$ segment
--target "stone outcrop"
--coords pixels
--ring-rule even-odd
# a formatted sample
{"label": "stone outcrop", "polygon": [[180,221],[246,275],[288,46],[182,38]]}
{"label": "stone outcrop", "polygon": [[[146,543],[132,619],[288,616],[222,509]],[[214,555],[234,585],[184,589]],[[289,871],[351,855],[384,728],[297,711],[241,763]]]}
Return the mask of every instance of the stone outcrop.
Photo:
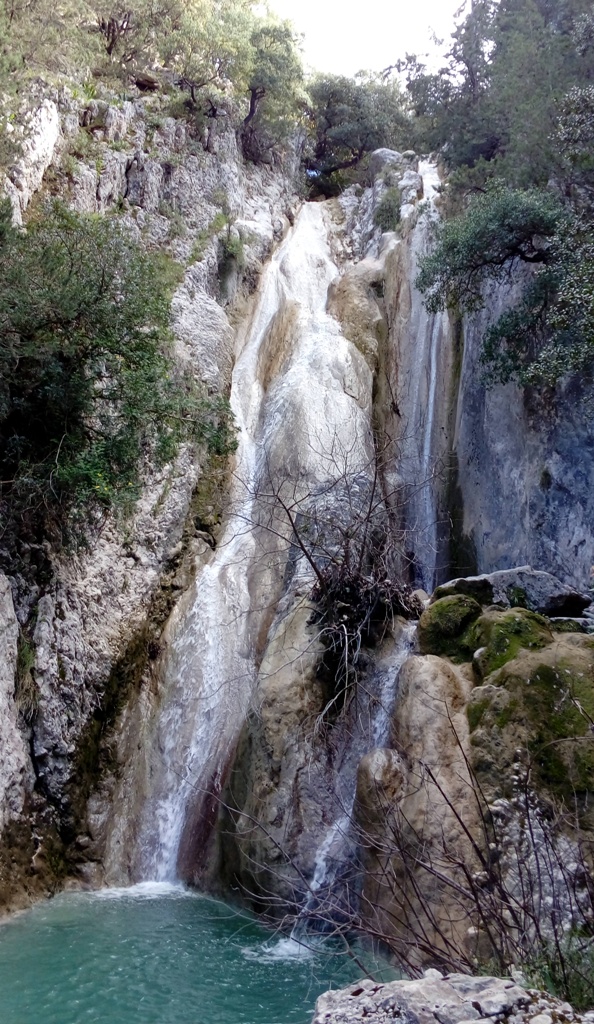
{"label": "stone outcrop", "polygon": [[[584,603],[584,598],[548,575],[523,569],[455,582],[437,589],[421,617],[418,634],[422,656],[411,656],[401,671],[390,749],[371,753],[360,765],[356,814],[362,840],[364,915],[373,932],[391,935],[391,945],[402,961],[417,966],[444,953],[446,964],[457,958],[467,965],[490,954],[472,906],[477,901],[496,935],[496,920],[502,925],[504,942],[529,942],[536,919],[543,934],[554,935],[556,914],[562,914],[567,928],[580,926],[592,913],[588,884],[594,852],[594,640],[579,623],[550,619],[525,607],[508,607],[513,596],[558,611],[560,599]],[[519,910],[519,920],[501,920],[488,892],[504,891]]]}
{"label": "stone outcrop", "polygon": [[471,977],[460,974],[441,975],[437,970],[428,970],[420,980],[394,982],[379,984],[366,980],[343,989],[326,993],[318,998],[313,1024],[358,1024],[362,1021],[377,1024],[399,1021],[403,1024],[463,1024],[473,1021],[483,1024],[489,1020],[498,1024],[569,1024],[593,1021],[594,1013],[576,1013],[569,1004],[535,990],[527,990],[512,980],[489,977]]}
{"label": "stone outcrop", "polygon": [[[446,955],[445,940],[464,949],[467,937],[469,902],[458,896],[457,913],[451,913],[456,886],[464,886],[464,864],[469,871],[478,870],[477,856],[470,837],[480,833],[479,811],[466,752],[468,748],[468,726],[465,707],[473,685],[469,672],[434,656],[410,656],[399,674],[390,749],[372,751],[359,764],[354,818],[360,841],[363,893],[361,907],[364,920],[374,934],[390,935],[390,946],[416,967],[427,964],[430,941],[437,957],[439,949]],[[417,850],[422,850],[419,860],[431,864],[431,870],[416,872],[413,866]]]}
{"label": "stone outcrop", "polygon": [[536,571],[529,566],[522,567],[490,573],[479,576],[452,580],[437,589],[434,596],[434,600],[454,594],[464,594],[477,599],[483,604],[499,605],[505,607],[522,607],[550,616],[558,617],[581,616],[584,611],[592,602],[591,597],[580,592],[546,572]]}
{"label": "stone outcrop", "polygon": [[54,158],[58,142],[61,136],[60,116],[57,104],[51,98],[44,98],[37,107],[25,113],[21,127],[21,135],[17,137],[21,147],[20,154],[11,168],[3,189],[12,202],[14,223],[22,224],[23,214],[27,208],[32,197],[41,187],[44,175]]}
{"label": "stone outcrop", "polygon": [[[15,701],[15,691],[19,689],[17,678],[17,647],[19,628],[14,609],[10,584],[6,577],[0,573],[0,782],[0,836],[6,824],[19,815],[22,810],[27,789],[31,787],[31,777],[32,773],[23,731],[19,726],[17,705]],[[20,682],[21,688],[32,684],[31,677],[27,678],[30,666],[24,664],[21,669],[23,677]]]}

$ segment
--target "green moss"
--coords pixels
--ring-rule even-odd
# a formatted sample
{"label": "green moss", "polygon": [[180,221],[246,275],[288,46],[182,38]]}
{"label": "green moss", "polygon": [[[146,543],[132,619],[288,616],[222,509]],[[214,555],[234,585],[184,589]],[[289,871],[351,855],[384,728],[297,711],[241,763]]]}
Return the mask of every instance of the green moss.
{"label": "green moss", "polygon": [[[493,751],[492,730],[496,728],[502,736],[497,745],[499,763],[494,766],[493,782],[498,786],[513,760],[518,745],[528,751],[531,767],[531,783],[539,794],[577,811],[585,827],[594,828],[594,669],[592,653],[585,644],[574,646],[568,641],[560,641],[539,654],[523,651],[516,660],[507,664],[490,677],[491,696],[485,698],[477,691],[477,702],[468,709],[471,732],[480,724],[483,730],[478,745]],[[503,704],[496,696],[497,687],[507,691],[508,698]]]}
{"label": "green moss", "polygon": [[467,707],[467,716],[469,725],[469,729],[471,733],[481,724],[486,712],[490,706],[490,701],[487,699],[482,700],[469,703]]}
{"label": "green moss", "polygon": [[511,586],[506,590],[506,594],[511,606],[515,607],[528,608],[527,599],[527,593],[524,588],[517,586]]}
{"label": "green moss", "polygon": [[422,654],[444,654],[459,661],[470,660],[468,652],[465,648],[461,648],[460,638],[468,624],[477,618],[481,612],[480,605],[471,597],[456,594],[442,598],[433,603],[423,612],[419,624],[419,644]]}
{"label": "green moss", "polygon": [[519,705],[518,700],[511,699],[502,710],[497,713],[494,718],[497,728],[504,729],[509,723],[513,721],[514,717],[517,713]]}
{"label": "green moss", "polygon": [[542,649],[554,640],[546,619],[542,616],[522,608],[515,608],[507,611],[490,611],[483,613],[480,617],[467,631],[463,639],[464,647],[473,651],[480,651],[473,663],[480,676],[484,678],[515,658],[521,649],[532,650]]}

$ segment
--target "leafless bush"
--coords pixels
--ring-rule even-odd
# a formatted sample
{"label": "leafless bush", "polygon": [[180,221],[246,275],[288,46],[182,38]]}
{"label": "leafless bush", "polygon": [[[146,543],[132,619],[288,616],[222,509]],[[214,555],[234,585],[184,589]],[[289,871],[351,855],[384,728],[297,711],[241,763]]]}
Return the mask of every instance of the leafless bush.
{"label": "leafless bush", "polygon": [[361,649],[374,647],[383,639],[395,616],[418,619],[423,607],[410,582],[412,561],[409,532],[405,525],[406,511],[411,498],[410,488],[386,485],[385,465],[399,461],[394,441],[376,446],[367,463],[354,465],[354,453],[342,450],[337,443],[317,453],[327,476],[326,482],[308,487],[277,471],[264,458],[263,483],[251,493],[252,503],[245,525],[278,538],[281,548],[288,545],[288,560],[285,575],[285,589],[305,589],[315,606],[311,621],[317,628],[326,652],[319,669],[328,689],[328,716],[338,713],[355,690]]}
{"label": "leafless bush", "polygon": [[[470,764],[464,756],[469,788],[468,801],[461,805],[452,800],[440,779],[439,769],[424,762],[414,766],[408,784],[432,792],[427,804],[429,817],[420,825],[406,814],[406,800],[395,801],[378,785],[372,822],[361,806],[347,809],[334,830],[342,835],[342,864],[330,858],[325,875],[307,879],[276,840],[280,858],[268,875],[287,878],[286,867],[291,866],[295,890],[282,918],[278,894],[263,892],[249,894],[260,911],[307,945],[321,932],[346,946],[361,938],[374,941],[407,976],[420,976],[429,965],[446,972],[521,974],[529,985],[548,989],[581,1010],[594,1006],[594,880],[592,876],[592,843],[579,831],[576,817],[540,802],[532,791],[530,762],[519,750],[512,799],[488,801]],[[249,826],[257,831],[266,828],[254,819]]]}

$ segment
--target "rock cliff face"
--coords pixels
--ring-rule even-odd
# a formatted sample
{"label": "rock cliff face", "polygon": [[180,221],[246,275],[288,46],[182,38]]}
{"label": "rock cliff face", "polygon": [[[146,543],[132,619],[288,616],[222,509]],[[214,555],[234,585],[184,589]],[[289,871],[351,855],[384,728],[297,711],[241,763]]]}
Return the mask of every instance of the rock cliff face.
{"label": "rock cliff face", "polygon": [[[5,832],[0,874],[12,880],[1,897],[10,903],[26,899],[26,893],[56,884],[77,862],[87,877],[96,878],[101,816],[94,803],[87,811],[87,800],[118,765],[113,728],[127,702],[140,690],[159,649],[159,639],[167,615],[194,575],[221,513],[223,474],[198,451],[182,450],[175,463],[158,472],[146,465],[142,495],[132,517],[123,524],[108,516],[88,539],[88,545],[74,554],[21,546],[10,560],[12,595],[19,625],[11,612],[10,591],[3,592],[3,729],[6,733],[2,806]],[[292,156],[285,172],[245,165],[238,152],[234,132],[222,130],[208,140],[209,151],[191,135],[187,123],[167,117],[166,98],[120,102],[113,99],[80,101],[67,91],[39,90],[15,125],[22,152],[4,184],[18,223],[40,187],[45,198],[56,194],[80,211],[116,214],[141,242],[162,248],[176,262],[182,280],[172,300],[177,359],[213,393],[228,394],[233,353],[233,316],[246,300],[274,244],[287,228],[295,203]],[[221,273],[223,241],[229,233],[242,245],[242,268],[231,258]],[[56,848],[42,872],[31,863],[35,849]],[[22,647],[15,691],[15,650],[20,625]],[[13,871],[16,844],[19,868]]]}
{"label": "rock cliff face", "polygon": [[546,570],[582,588],[589,586],[594,557],[594,441],[591,399],[578,381],[563,382],[555,395],[538,396],[509,384],[486,390],[481,382],[481,342],[488,317],[504,306],[508,295],[501,288],[483,315],[468,320],[463,327],[463,349],[459,381],[454,401],[456,410],[450,504],[455,525],[452,559],[463,573],[492,571],[524,563]]}

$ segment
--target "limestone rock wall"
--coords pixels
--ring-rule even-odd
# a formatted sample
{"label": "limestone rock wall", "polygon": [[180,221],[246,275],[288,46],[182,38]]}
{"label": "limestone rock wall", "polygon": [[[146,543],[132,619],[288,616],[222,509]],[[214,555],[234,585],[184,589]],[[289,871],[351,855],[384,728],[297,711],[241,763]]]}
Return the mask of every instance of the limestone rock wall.
{"label": "limestone rock wall", "polygon": [[[52,832],[65,844],[69,866],[78,863],[95,880],[103,842],[102,822],[111,811],[108,792],[88,817],[87,799],[118,765],[114,726],[156,658],[164,621],[212,544],[222,498],[220,474],[213,476],[202,452],[183,449],[173,464],[158,471],[145,465],[142,495],[132,516],[124,523],[109,515],[90,532],[86,545],[71,553],[21,544],[6,556],[17,620],[6,618],[2,687],[3,765],[0,807],[19,822],[22,777],[35,792],[37,824],[24,823],[25,832],[36,829],[42,838],[46,826],[38,815],[50,814]],[[38,85],[18,112],[13,127],[21,151],[3,184],[19,223],[36,193],[41,200],[57,194],[80,212],[116,214],[141,243],[160,248],[184,269],[172,302],[177,360],[212,393],[228,394],[233,356],[233,317],[248,299],[271,248],[289,226],[297,201],[294,191],[294,155],[287,154],[286,172],[244,164],[232,130],[218,127],[208,140],[194,137],[187,123],[168,116],[166,95],[121,102],[113,96],[85,101],[70,91]],[[27,646],[24,680],[32,704],[24,717],[13,701],[14,647],[19,626]],[[222,274],[223,241],[229,233],[243,245],[242,268],[231,261]],[[23,873],[34,879],[35,871],[24,857]],[[63,872],[61,854],[51,860]],[[9,594],[3,593],[3,606],[8,610]]]}
{"label": "limestone rock wall", "polygon": [[9,581],[0,573],[0,747],[2,754],[0,761],[0,834],[8,821],[19,815],[23,808],[27,791],[32,785],[32,773],[23,730],[19,727],[17,706],[15,702],[15,691],[17,687],[17,644],[19,631]]}
{"label": "limestone rock wall", "polygon": [[452,557],[456,568],[463,574],[473,571],[490,572],[523,563],[550,572],[579,587],[589,586],[594,557],[594,441],[592,399],[577,380],[562,382],[555,394],[538,395],[510,384],[486,390],[481,381],[481,341],[489,317],[495,316],[505,307],[509,294],[500,288],[484,313],[466,321],[463,331],[463,354],[456,403],[456,424],[453,451],[451,509],[455,523]]}

